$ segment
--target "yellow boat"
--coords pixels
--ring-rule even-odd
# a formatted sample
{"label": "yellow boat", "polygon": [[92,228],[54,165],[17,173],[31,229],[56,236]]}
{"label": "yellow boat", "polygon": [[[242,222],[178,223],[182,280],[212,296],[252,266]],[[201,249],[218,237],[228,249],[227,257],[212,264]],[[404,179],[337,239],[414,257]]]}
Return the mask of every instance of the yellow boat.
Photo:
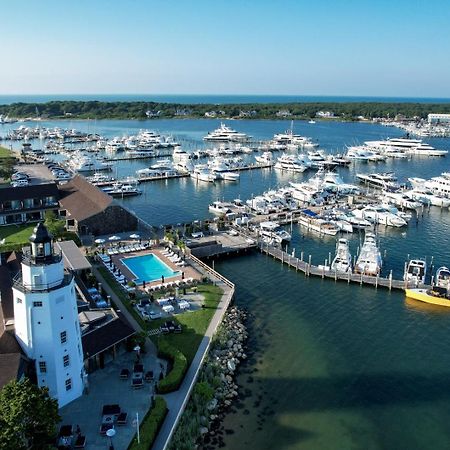
{"label": "yellow boat", "polygon": [[429,289],[422,289],[416,288],[418,289],[405,289],[406,295],[409,298],[428,303],[443,306],[450,307],[450,298],[445,295],[441,295],[437,292]]}

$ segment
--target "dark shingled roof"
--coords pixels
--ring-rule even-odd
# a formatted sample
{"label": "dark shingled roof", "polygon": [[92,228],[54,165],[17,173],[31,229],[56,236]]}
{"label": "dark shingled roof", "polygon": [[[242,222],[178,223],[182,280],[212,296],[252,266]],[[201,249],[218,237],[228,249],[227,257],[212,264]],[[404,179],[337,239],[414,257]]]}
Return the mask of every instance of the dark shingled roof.
{"label": "dark shingled roof", "polygon": [[12,282],[11,278],[10,273],[6,265],[2,265],[0,268],[0,310],[1,308],[0,314],[2,323],[0,325],[0,331],[3,326],[3,319],[12,319],[14,316],[13,303]]}
{"label": "dark shingled roof", "polygon": [[0,193],[0,197],[2,201],[22,200],[32,198],[37,198],[55,196],[57,200],[59,197],[59,191],[56,183],[44,183],[46,184],[41,184],[18,187],[9,187],[1,188]]}
{"label": "dark shingled roof", "polygon": [[67,210],[67,219],[74,219],[80,221],[93,216],[102,212],[112,203],[113,199],[97,187],[88,182],[84,177],[77,175],[72,180],[65,184],[59,187],[61,195],[60,204],[61,208]]}
{"label": "dark shingled roof", "polygon": [[84,354],[84,358],[92,357],[118,343],[134,334],[136,332],[124,317],[124,316],[117,312],[118,318],[110,321],[104,325],[97,328],[82,336],[82,343]]}
{"label": "dark shingled roof", "polygon": [[16,353],[12,354],[0,354],[0,389],[10,381],[19,379],[24,371],[25,361],[20,353]]}

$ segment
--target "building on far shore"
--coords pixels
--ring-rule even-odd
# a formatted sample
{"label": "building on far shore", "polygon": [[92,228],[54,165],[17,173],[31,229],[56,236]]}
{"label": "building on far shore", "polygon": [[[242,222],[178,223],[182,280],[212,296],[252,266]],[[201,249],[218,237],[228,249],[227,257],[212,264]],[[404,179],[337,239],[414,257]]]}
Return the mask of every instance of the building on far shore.
{"label": "building on far shore", "polygon": [[138,221],[136,217],[113,200],[113,198],[105,193],[97,187],[88,182],[84,177],[77,175],[71,181],[59,187],[60,193],[60,216],[65,218],[67,230],[75,232],[82,236],[87,234],[100,235],[111,234],[136,230],[138,225]]}
{"label": "building on far shore", "polygon": [[449,123],[450,125],[450,114],[435,113],[431,113],[429,114],[428,115],[428,123],[432,124],[441,123]]}

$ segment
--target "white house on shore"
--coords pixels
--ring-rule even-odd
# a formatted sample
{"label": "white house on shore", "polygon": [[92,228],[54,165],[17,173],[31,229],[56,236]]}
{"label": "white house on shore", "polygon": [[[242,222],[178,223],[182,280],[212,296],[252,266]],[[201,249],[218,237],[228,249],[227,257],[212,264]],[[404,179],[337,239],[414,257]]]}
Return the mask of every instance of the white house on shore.
{"label": "white house on shore", "polygon": [[50,396],[57,399],[60,408],[83,394],[85,376],[82,345],[73,275],[65,272],[61,254],[54,254],[51,236],[43,224],[39,222],[30,238],[31,252],[24,253],[21,265],[21,274],[13,282],[13,298],[15,329],[16,338],[27,357],[35,362],[37,380],[40,387],[48,387]]}

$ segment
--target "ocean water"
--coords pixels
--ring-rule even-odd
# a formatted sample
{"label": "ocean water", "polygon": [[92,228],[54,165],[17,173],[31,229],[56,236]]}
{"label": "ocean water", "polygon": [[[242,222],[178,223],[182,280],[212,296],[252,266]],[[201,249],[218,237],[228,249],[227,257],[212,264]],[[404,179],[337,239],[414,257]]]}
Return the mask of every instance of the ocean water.
{"label": "ocean water", "polygon": [[450,102],[450,98],[414,97],[389,97],[355,96],[335,96],[313,95],[222,95],[218,94],[214,95],[189,94],[53,94],[41,95],[37,94],[35,95],[0,95],[0,105],[15,103],[19,102],[28,103],[44,103],[50,101],[100,101],[111,102],[122,101],[127,102],[136,101],[170,103],[189,104],[224,104],[231,103],[235,104],[254,103],[280,103],[303,102],[402,102],[437,103],[446,103]]}
{"label": "ocean water", "polygon": [[[251,312],[249,347],[252,354],[238,378],[242,399],[226,418],[224,439],[227,449],[237,450],[282,449],[445,449],[450,447],[450,310],[405,300],[403,293],[306,277],[264,255],[254,254],[215,261],[215,268],[237,284],[236,303]],[[271,188],[308,178],[312,174],[284,174],[271,169],[242,172],[239,183],[197,183],[188,178],[143,184],[144,195],[123,200],[123,204],[132,209],[143,219],[154,225],[179,223],[208,218],[208,204],[217,199],[249,198]],[[401,277],[405,261],[410,257],[424,257],[436,267],[450,264],[450,211],[432,207],[403,229],[378,228],[378,234],[386,273],[392,270],[395,276]],[[115,121],[87,121],[53,122],[45,125],[70,127],[100,133],[108,137],[136,133],[139,129],[148,128],[172,135],[190,150],[204,146],[203,136],[218,125],[218,120]],[[342,152],[346,146],[369,140],[403,135],[403,131],[374,124],[329,122],[312,124],[296,120],[294,131],[319,141],[321,147],[330,152]],[[419,158],[408,161],[395,160],[380,164],[358,164],[340,171],[345,180],[353,183],[357,172],[395,171],[402,182],[411,176],[430,177],[450,170],[450,157],[442,158]],[[319,237],[293,224],[290,251],[311,255],[314,263],[321,264],[335,248],[335,239]],[[291,126],[288,121],[228,121],[233,128],[251,135],[256,139],[267,139]],[[118,176],[134,175],[135,170],[151,165],[149,161],[117,162],[115,171]],[[426,139],[434,147],[450,150],[450,139]],[[350,236],[351,252],[356,253],[361,237],[357,234]]]}

